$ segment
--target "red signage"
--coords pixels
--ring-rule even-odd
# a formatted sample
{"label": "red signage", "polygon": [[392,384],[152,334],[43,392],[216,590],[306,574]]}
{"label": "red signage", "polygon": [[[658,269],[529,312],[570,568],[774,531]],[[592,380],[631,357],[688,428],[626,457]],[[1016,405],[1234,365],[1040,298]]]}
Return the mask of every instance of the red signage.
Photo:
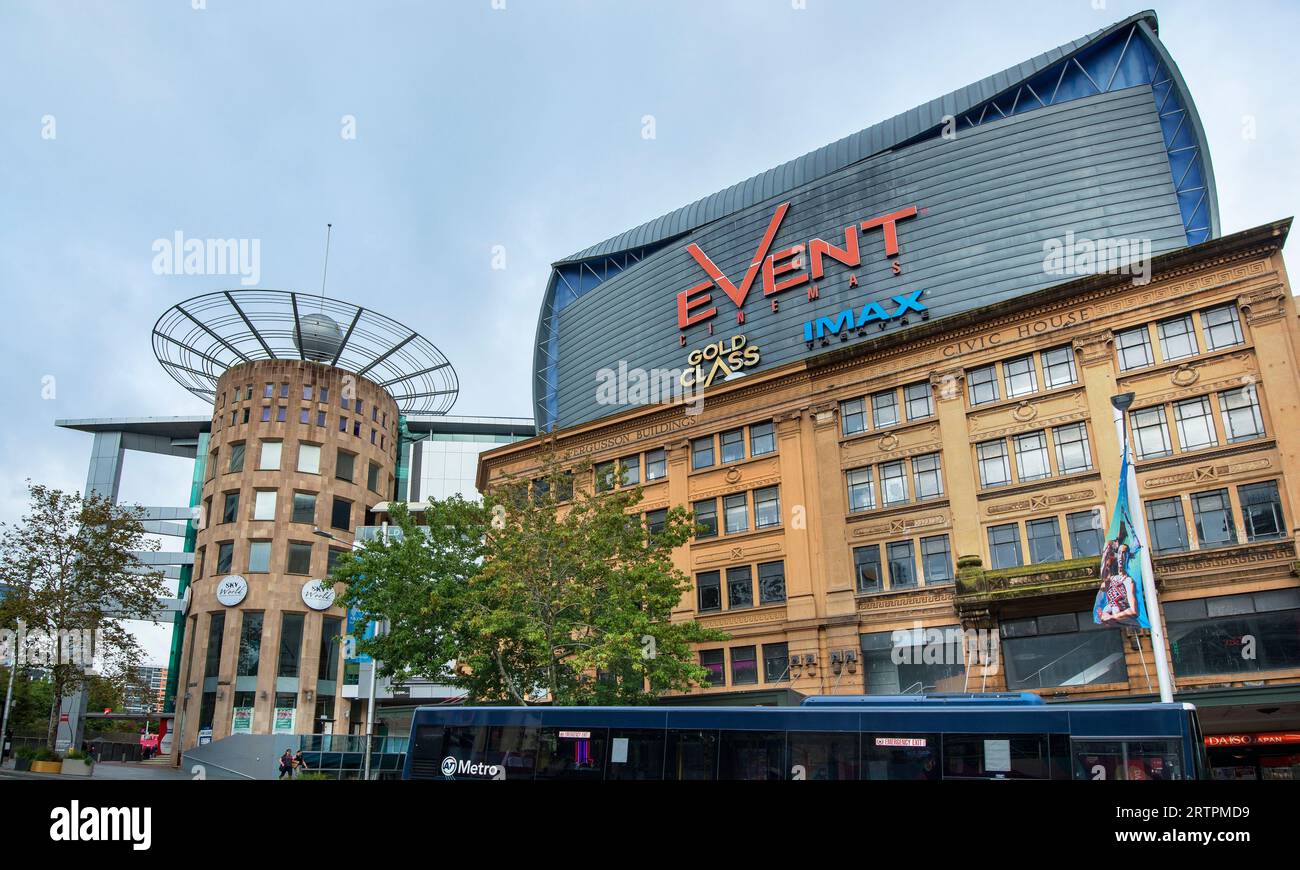
{"label": "red signage", "polygon": [[[788,202],[778,205],[738,287],[697,244],[690,243],[686,250],[709,278],[679,293],[676,300],[679,330],[714,317],[717,313],[710,290],[716,287],[721,290],[737,309],[737,323],[744,323],[743,305],[755,281],[761,273],[764,297],[773,296],[787,290],[820,280],[824,275],[824,260],[828,257],[846,266],[855,267],[862,263],[859,234],[877,228],[882,229],[885,258],[898,255],[897,222],[917,215],[918,209],[915,205],[844,227],[844,246],[840,248],[819,238],[778,251],[768,253],[789,206]],[[814,282],[808,289],[809,298],[817,298],[817,287]],[[802,272],[805,249],[809,256],[809,271]],[[857,286],[855,276],[850,286]]]}
{"label": "red signage", "polygon": [[1244,734],[1208,735],[1204,738],[1205,745],[1212,748],[1237,747],[1268,745],[1300,744],[1300,732],[1264,732],[1266,733]]}

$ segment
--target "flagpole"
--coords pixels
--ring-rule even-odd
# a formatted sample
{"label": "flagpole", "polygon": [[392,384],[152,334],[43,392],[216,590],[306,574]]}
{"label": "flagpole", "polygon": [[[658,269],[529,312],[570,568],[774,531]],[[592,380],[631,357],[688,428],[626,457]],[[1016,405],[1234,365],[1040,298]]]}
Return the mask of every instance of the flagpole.
{"label": "flagpole", "polygon": [[[1132,525],[1130,532],[1135,538],[1140,547],[1143,582],[1143,590],[1155,661],[1161,702],[1173,703],[1173,685],[1165,638],[1162,615],[1157,594],[1155,576],[1145,525],[1145,514],[1137,483],[1135,468],[1130,460],[1127,478],[1127,497]],[[1134,399],[1134,393],[1130,392],[1111,397],[1116,429],[1122,455],[1132,456],[1129,443],[1126,422],[1127,411]]]}

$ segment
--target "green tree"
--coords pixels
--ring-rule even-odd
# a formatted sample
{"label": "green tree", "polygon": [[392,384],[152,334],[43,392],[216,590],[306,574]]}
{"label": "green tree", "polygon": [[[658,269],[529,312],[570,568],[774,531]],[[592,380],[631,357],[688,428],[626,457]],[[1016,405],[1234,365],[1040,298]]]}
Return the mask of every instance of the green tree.
{"label": "green tree", "polygon": [[[52,684],[28,669],[19,668],[15,675],[8,724],[9,729],[14,735],[28,737],[45,735],[53,694]],[[0,699],[9,685],[9,667],[0,666]]]}
{"label": "green tree", "polygon": [[135,553],[159,549],[157,542],[147,538],[141,522],[143,508],[118,506],[104,497],[65,492],[29,483],[30,511],[18,524],[0,524],[0,584],[10,588],[0,605],[0,626],[15,631],[21,626],[28,638],[49,638],[51,659],[38,664],[49,672],[53,689],[47,729],[47,747],[54,750],[61,699],[86,683],[93,665],[103,679],[120,688],[128,684],[131,673],[141,664],[142,654],[138,642],[122,621],[132,619],[152,620],[159,598],[166,593],[161,573],[145,567]]}

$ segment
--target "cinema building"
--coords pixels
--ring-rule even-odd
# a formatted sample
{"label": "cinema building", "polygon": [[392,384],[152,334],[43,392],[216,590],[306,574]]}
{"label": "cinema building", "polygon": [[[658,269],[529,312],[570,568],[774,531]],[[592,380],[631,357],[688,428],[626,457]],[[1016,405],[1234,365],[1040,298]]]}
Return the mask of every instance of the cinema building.
{"label": "cinema building", "polygon": [[[1148,13],[1132,16],[555,262],[546,290],[537,332],[534,397],[539,436],[483,453],[478,486],[536,469],[551,440],[569,462],[594,464],[585,485],[643,486],[647,521],[673,504],[691,507],[703,529],[674,559],[693,582],[674,616],[728,631],[732,639],[697,650],[712,683],[694,693],[720,701],[802,694],[1004,690],[1039,692],[1052,701],[1155,697],[1157,682],[1148,633],[1093,625],[1099,554],[1122,463],[1112,396],[1135,393],[1127,419],[1179,699],[1198,703],[1206,732],[1257,748],[1214,758],[1225,775],[1287,776],[1296,771],[1300,720],[1300,596],[1295,539],[1300,496],[1297,314],[1281,257],[1290,219],[1223,236],[1209,152],[1191,95]],[[684,387],[681,395],[655,393],[666,381]]]}

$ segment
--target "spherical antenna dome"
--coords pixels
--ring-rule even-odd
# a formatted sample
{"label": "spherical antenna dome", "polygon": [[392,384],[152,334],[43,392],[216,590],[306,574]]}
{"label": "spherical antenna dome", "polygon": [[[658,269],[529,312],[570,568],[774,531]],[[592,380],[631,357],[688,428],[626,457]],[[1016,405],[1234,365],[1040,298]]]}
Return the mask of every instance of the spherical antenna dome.
{"label": "spherical antenna dome", "polygon": [[337,322],[323,313],[314,313],[302,316],[300,320],[300,337],[295,336],[295,345],[304,358],[319,361],[327,361],[333,359],[341,344],[342,332]]}

